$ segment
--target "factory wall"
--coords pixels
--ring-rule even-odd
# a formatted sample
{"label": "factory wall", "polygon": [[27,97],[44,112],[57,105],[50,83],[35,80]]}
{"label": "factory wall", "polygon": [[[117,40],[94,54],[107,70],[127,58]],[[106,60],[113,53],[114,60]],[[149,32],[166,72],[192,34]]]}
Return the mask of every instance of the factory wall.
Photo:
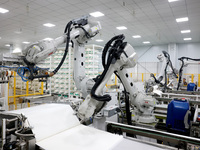
{"label": "factory wall", "polygon": [[189,57],[193,58],[200,59],[200,43],[190,43],[186,44],[178,44],[177,47],[178,47],[177,56],[179,58],[185,56],[185,57]]}
{"label": "factory wall", "polygon": [[168,50],[168,45],[159,45],[157,46],[150,46],[134,47],[134,50],[135,48],[137,55],[138,53],[138,62],[158,62],[157,55],[162,53],[163,50],[166,51]]}
{"label": "factory wall", "polygon": [[193,58],[200,58],[200,43],[190,43],[186,44],[180,44],[176,45],[178,46],[178,58],[184,56],[185,56]]}
{"label": "factory wall", "polygon": [[[164,45],[152,46],[148,46],[134,47],[138,55],[138,62],[158,62],[157,55],[162,53],[163,50],[168,51],[168,45],[166,44]],[[185,44],[177,44],[176,51],[177,49],[177,54],[176,59],[178,63],[178,58],[182,57],[183,56],[194,58],[200,58],[200,43],[189,43]]]}
{"label": "factory wall", "polygon": [[[155,63],[158,62],[157,55],[161,54],[163,50],[170,52],[169,51],[170,45],[166,44],[165,45],[151,46],[134,47],[138,55],[138,64],[135,68],[135,70],[133,69],[130,70],[130,72],[135,72],[139,73],[138,77],[141,73],[147,74],[147,76],[149,76],[148,73],[150,72],[155,73],[159,73],[161,68],[161,63]],[[175,53],[173,53],[170,55],[171,59],[175,58],[172,61],[175,68],[179,70],[180,66],[180,61],[177,59],[184,56],[187,57],[196,58],[200,59],[200,43],[188,43],[184,44],[176,44],[174,48],[175,49]],[[190,64],[189,66],[184,68],[183,71],[183,73],[188,75],[189,76],[191,75],[189,74],[194,74],[195,81],[199,80],[198,79],[198,74],[200,74],[200,65],[198,65]],[[175,56],[171,56],[174,55],[175,54]],[[137,66],[137,70],[136,68]]]}

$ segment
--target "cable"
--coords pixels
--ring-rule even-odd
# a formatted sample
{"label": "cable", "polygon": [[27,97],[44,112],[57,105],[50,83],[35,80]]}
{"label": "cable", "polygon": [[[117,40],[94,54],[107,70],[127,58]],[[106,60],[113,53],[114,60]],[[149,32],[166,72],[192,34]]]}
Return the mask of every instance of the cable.
{"label": "cable", "polygon": [[[109,101],[111,100],[111,96],[109,95],[102,95],[104,96],[97,95],[95,94],[96,90],[99,86],[103,80],[107,72],[108,71],[111,64],[112,63],[117,59],[117,52],[120,52],[115,50],[118,50],[116,49],[122,50],[119,48],[122,43],[122,42],[124,38],[124,36],[122,35],[118,35],[120,36],[116,36],[111,39],[106,45],[103,51],[102,58],[102,62],[104,69],[103,73],[101,75],[98,79],[95,80],[97,80],[91,91],[91,94],[92,98],[96,99],[98,101],[105,101],[103,102]],[[106,54],[111,45],[114,40],[115,42],[113,46],[110,50],[107,58],[107,63],[106,65],[105,60]]]}
{"label": "cable", "polygon": [[[2,65],[4,66],[1,65],[0,67],[12,69],[17,69],[17,74],[21,77],[22,81],[27,82],[29,78],[24,76],[25,72],[28,71],[30,72],[30,69],[27,67],[16,67],[6,66]],[[34,71],[43,70],[49,70],[49,68],[41,68],[37,66],[34,68]]]}
{"label": "cable", "polygon": [[[24,75],[27,69],[30,73],[30,69],[27,67],[18,67],[17,70],[17,74],[21,77],[22,81],[27,82],[28,81],[28,77],[25,77]],[[19,73],[19,71],[20,71],[20,72]]]}
{"label": "cable", "polygon": [[180,60],[182,64],[181,65],[180,69],[179,70],[179,76],[178,83],[177,90],[179,90],[181,82],[182,82],[182,75],[184,64],[184,59],[188,60],[199,61],[200,61],[200,59],[195,59],[188,57],[182,57],[177,59]]}
{"label": "cable", "polygon": [[106,59],[106,57],[107,51],[110,49],[108,48],[112,48],[111,47],[112,42],[118,39],[122,39],[123,40],[124,39],[124,35],[122,34],[117,36],[116,36],[111,39],[111,40],[107,42],[103,50],[102,55],[102,64],[104,68],[106,64],[106,60],[105,62]]}
{"label": "cable", "polygon": [[64,33],[68,34],[67,35],[67,38],[65,52],[59,64],[55,70],[54,69],[53,73],[56,74],[63,64],[68,52],[70,40],[70,31],[72,23],[72,21],[70,21],[66,26]]}
{"label": "cable", "polygon": [[117,72],[117,71],[114,72],[115,74],[121,82],[124,88],[125,97],[125,101],[126,115],[128,125],[132,125],[131,117],[130,106],[128,92],[126,92],[126,89],[120,77]]}
{"label": "cable", "polygon": [[49,70],[51,68],[41,68],[37,66],[33,69],[36,71],[41,70]]}
{"label": "cable", "polygon": [[196,61],[200,61],[200,59],[195,59],[188,57],[182,57],[177,60],[183,60],[183,59]]}
{"label": "cable", "polygon": [[77,28],[81,28],[84,32],[86,37],[89,39],[97,35],[98,33],[98,32],[95,34],[91,36],[83,27],[79,25],[79,26],[74,27]]}
{"label": "cable", "polygon": [[[30,74],[31,75],[27,78],[30,80],[32,80],[36,78],[42,78],[47,77],[45,78],[55,75],[57,73],[63,64],[68,52],[70,40],[70,31],[72,23],[72,21],[70,21],[66,26],[64,32],[67,36],[66,46],[64,54],[59,64],[54,70],[55,71],[51,71],[53,72],[47,75],[40,75],[34,76],[33,73],[34,73],[38,70],[37,66],[36,68],[34,68],[34,64],[29,63],[25,58],[24,61],[28,66]],[[21,76],[22,78],[22,75]]]}
{"label": "cable", "polygon": [[164,55],[168,60],[168,64],[166,65],[170,65],[171,68],[173,73],[174,74],[176,78],[178,78],[177,73],[176,75],[175,70],[173,66],[171,61],[170,56],[166,51],[162,51]]}
{"label": "cable", "polygon": [[165,75],[164,73],[165,78],[165,82],[163,85],[161,82],[163,78],[159,79],[156,79],[154,75],[152,73],[151,75],[154,79],[155,82],[161,84],[163,86],[164,86],[163,92],[165,92],[166,89],[170,89],[167,87],[167,68],[169,65],[171,69],[172,71],[172,72],[177,79],[178,77],[176,73],[174,68],[170,59],[170,55],[165,51],[162,51],[163,54],[167,60],[167,61],[164,71]]}
{"label": "cable", "polygon": [[91,94],[92,98],[96,99],[98,101],[105,101],[103,102],[107,101],[110,101],[111,100],[111,96],[106,94],[107,95],[100,96],[95,94],[95,92],[96,90],[103,80],[109,68],[112,61],[112,59],[109,59],[108,65],[106,65],[103,72],[100,77],[99,77],[95,83],[95,84],[92,89],[91,92]]}
{"label": "cable", "polygon": [[20,133],[23,129],[22,127],[22,129],[15,131],[15,133],[17,136],[24,137],[34,137],[36,135],[34,134],[26,134]]}
{"label": "cable", "polygon": [[1,65],[0,67],[6,68],[10,68],[14,69],[15,68],[19,68],[17,67],[13,67]]}
{"label": "cable", "polygon": [[184,64],[184,60],[183,59],[179,60],[182,62],[181,66],[179,70],[179,77],[178,81],[177,90],[179,90],[180,84],[182,81],[182,75]]}

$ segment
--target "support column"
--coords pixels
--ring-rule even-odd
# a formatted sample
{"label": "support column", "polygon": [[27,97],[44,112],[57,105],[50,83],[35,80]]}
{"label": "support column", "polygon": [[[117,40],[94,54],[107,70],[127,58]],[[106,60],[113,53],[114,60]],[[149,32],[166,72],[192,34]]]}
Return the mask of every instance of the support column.
{"label": "support column", "polygon": [[177,60],[177,44],[175,43],[171,43],[173,44],[168,44],[168,52],[170,56],[171,61],[174,68],[177,68],[178,67]]}
{"label": "support column", "polygon": [[13,44],[9,44],[10,46],[10,55],[13,51]]}

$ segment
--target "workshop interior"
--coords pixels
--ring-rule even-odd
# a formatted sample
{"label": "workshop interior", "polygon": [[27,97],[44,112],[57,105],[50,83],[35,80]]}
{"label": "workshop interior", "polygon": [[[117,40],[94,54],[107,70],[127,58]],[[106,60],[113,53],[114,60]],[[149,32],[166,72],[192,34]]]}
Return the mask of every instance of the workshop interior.
{"label": "workshop interior", "polygon": [[0,0],[0,7],[0,129],[0,150],[6,150],[200,150],[200,28],[200,0]]}

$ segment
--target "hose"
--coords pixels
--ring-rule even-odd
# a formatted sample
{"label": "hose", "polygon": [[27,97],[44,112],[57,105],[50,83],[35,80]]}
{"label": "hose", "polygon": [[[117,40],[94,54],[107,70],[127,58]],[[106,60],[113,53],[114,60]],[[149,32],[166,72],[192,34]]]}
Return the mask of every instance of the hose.
{"label": "hose", "polygon": [[68,52],[70,40],[70,31],[72,23],[72,21],[70,21],[67,25],[64,32],[65,33],[67,34],[67,38],[65,52],[58,66],[57,67],[53,72],[55,74],[56,74],[63,64]]}
{"label": "hose", "polygon": [[[95,94],[96,90],[103,80],[107,72],[108,71],[111,64],[112,63],[116,60],[117,52],[116,50],[119,49],[120,45],[121,45],[124,38],[124,36],[122,35],[117,36],[113,37],[110,41],[106,43],[106,45],[103,50],[102,57],[102,62],[104,69],[103,73],[100,76],[95,83],[95,84],[92,89],[91,92],[91,97],[97,100],[97,101],[101,101],[106,102],[111,100],[111,96],[107,94],[102,96],[98,95]],[[107,58],[107,65],[105,62],[106,55],[113,41],[115,41],[115,42],[112,48],[111,48]]]}
{"label": "hose", "polygon": [[177,89],[178,91],[180,87],[180,83],[182,82],[182,75],[184,64],[184,63],[183,59],[180,59],[181,63],[182,62],[181,66],[179,70],[179,77],[178,82]]}
{"label": "hose", "polygon": [[20,132],[24,129],[20,129],[20,130],[15,131],[15,133],[17,136],[24,137],[34,137],[36,135],[34,134],[23,134],[18,132]]}
{"label": "hose", "polygon": [[182,64],[181,65],[181,66],[179,70],[179,76],[177,89],[178,91],[180,87],[180,83],[182,82],[182,75],[184,64],[184,59],[188,60],[199,61],[200,61],[200,59],[195,59],[188,57],[182,57],[177,59],[180,60]]}

